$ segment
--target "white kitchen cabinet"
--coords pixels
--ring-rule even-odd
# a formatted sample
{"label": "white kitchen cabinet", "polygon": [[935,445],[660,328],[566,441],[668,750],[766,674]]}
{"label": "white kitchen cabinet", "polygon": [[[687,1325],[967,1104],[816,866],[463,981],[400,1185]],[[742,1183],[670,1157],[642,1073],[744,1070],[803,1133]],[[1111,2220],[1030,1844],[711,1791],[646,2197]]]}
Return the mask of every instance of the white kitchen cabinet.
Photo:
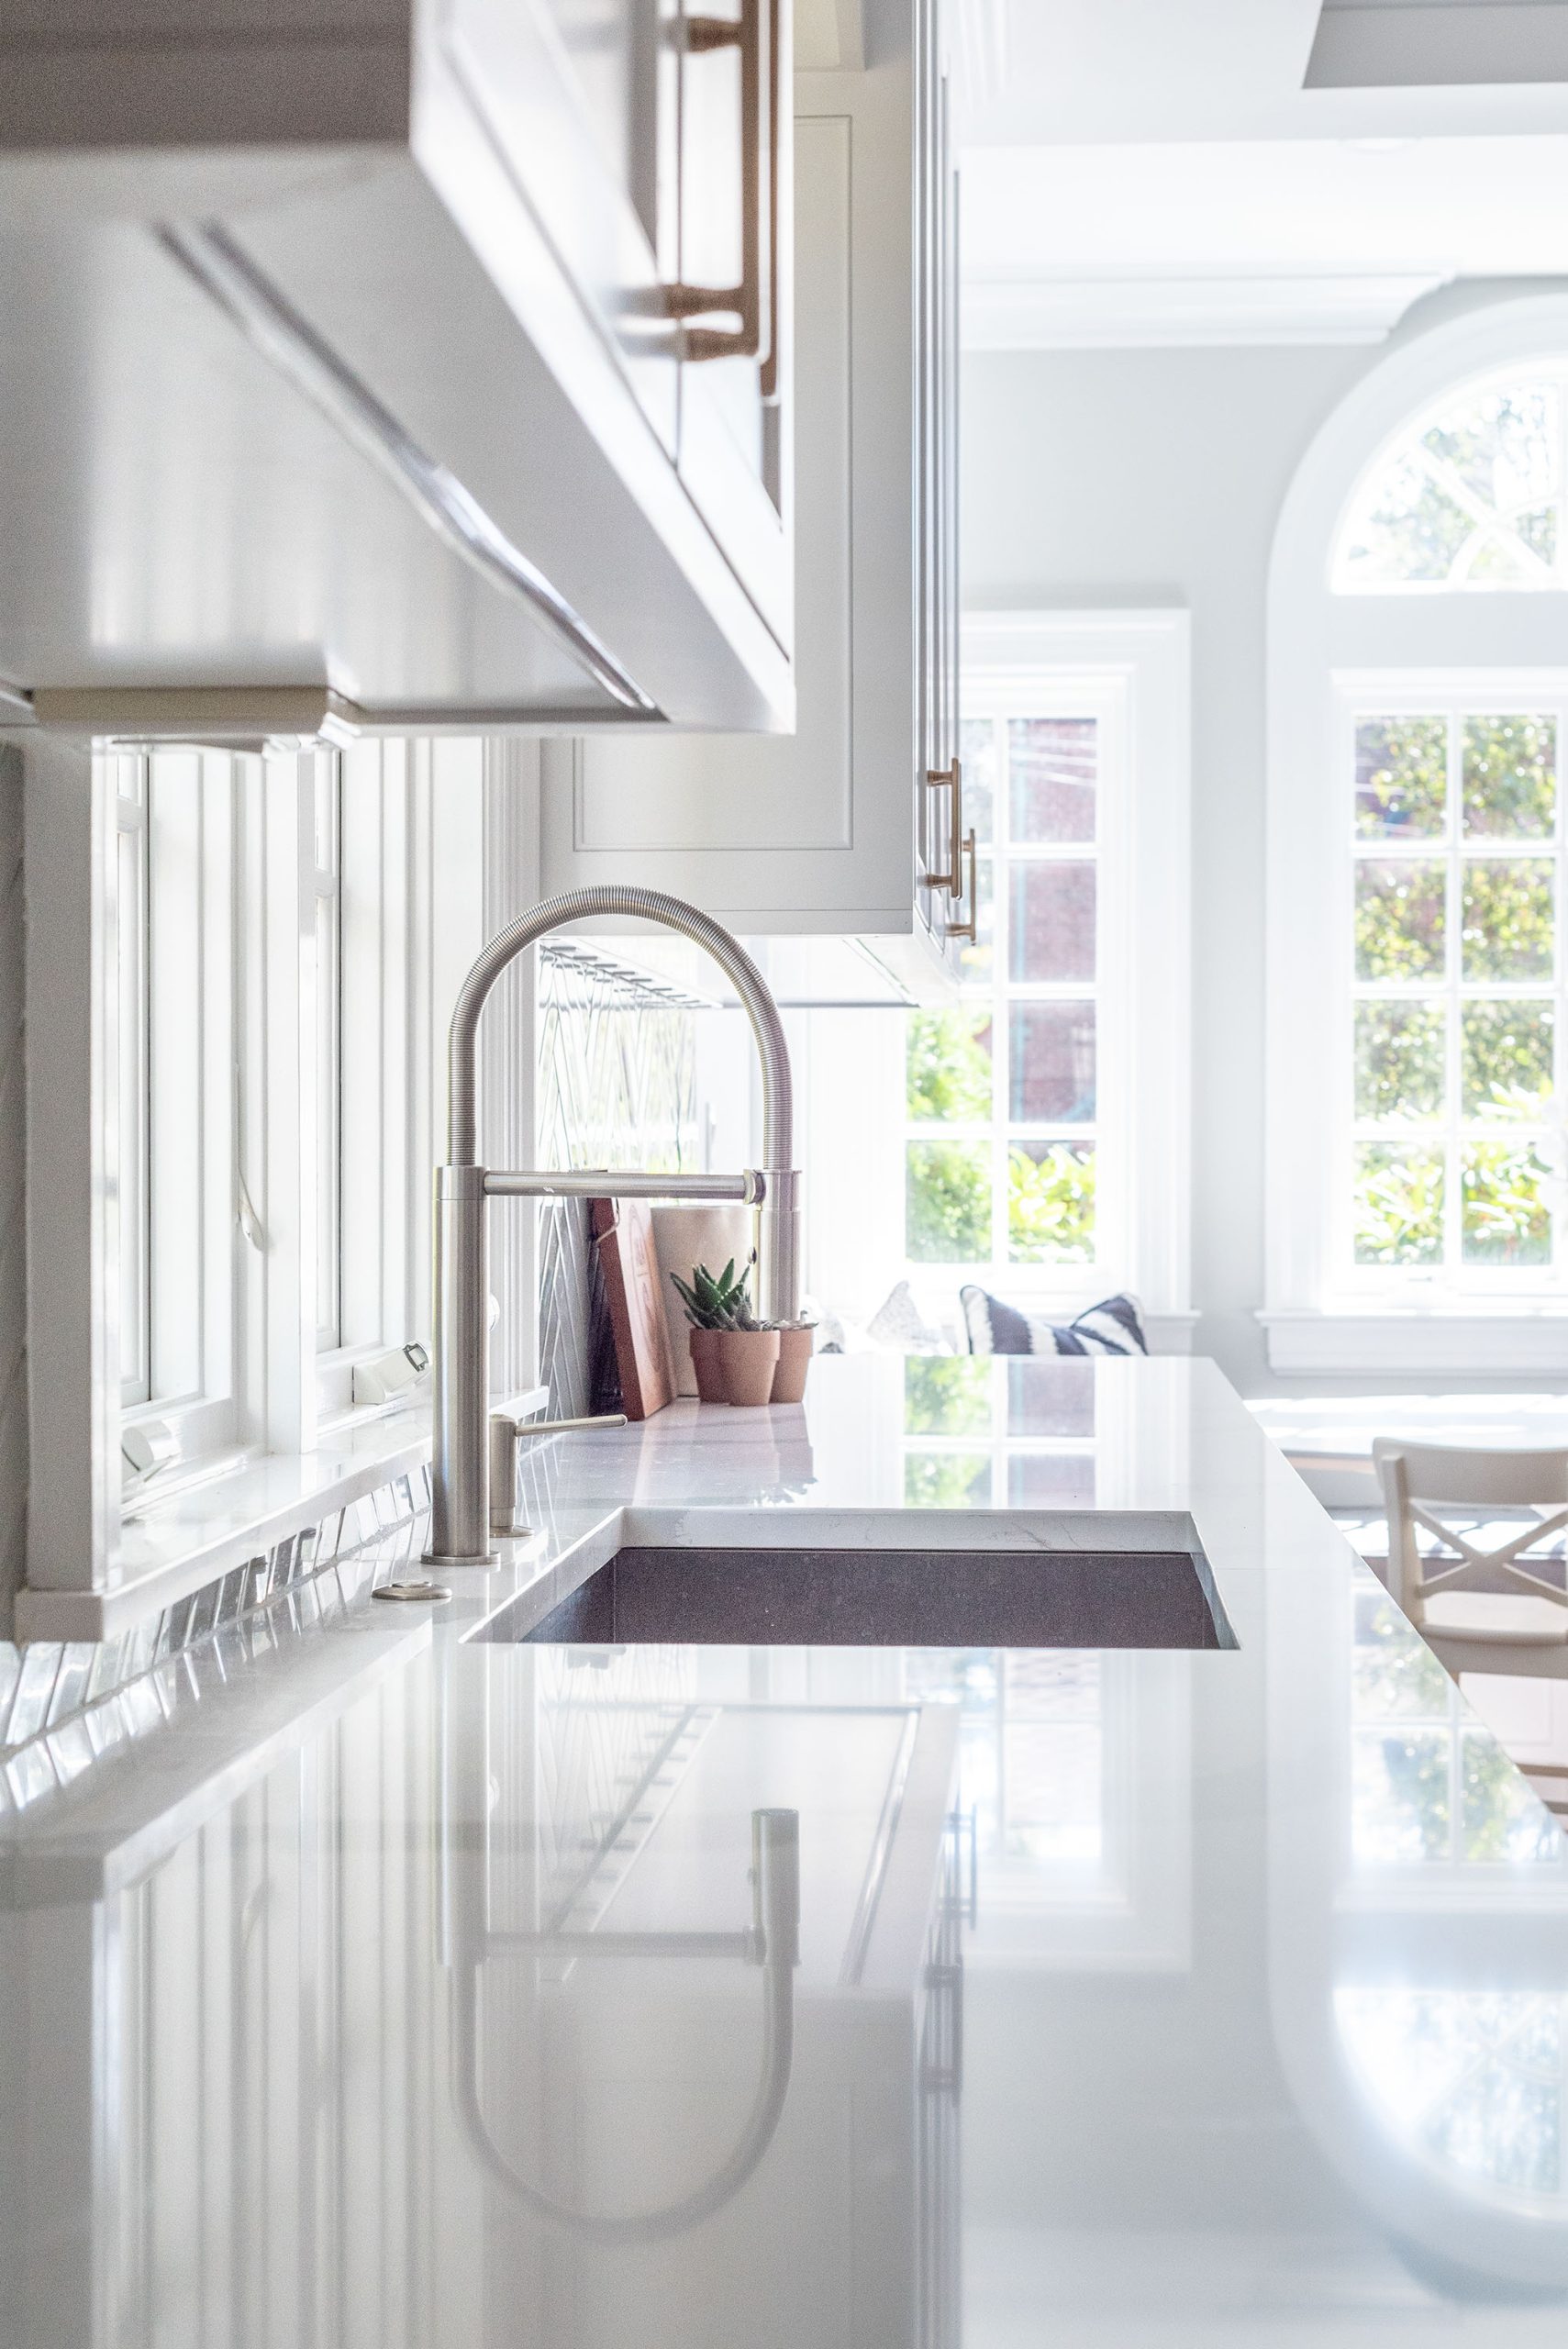
{"label": "white kitchen cabinet", "polygon": [[950,773],[957,748],[956,176],[950,142],[942,16],[934,0],[874,0],[867,9],[864,70],[798,74],[795,81],[796,732],[788,740],[595,738],[547,745],[542,867],[550,890],[628,876],[692,898],[740,930],[865,934],[914,975],[940,983],[951,960],[950,927],[970,914],[968,862],[961,855],[953,888],[953,787],[929,775]]}
{"label": "white kitchen cabinet", "polygon": [[17,0],[0,28],[0,501],[16,556],[0,578],[0,677],[49,718],[137,730],[221,721],[220,695],[275,729],[290,713],[256,696],[310,691],[347,727],[638,724],[779,729],[794,723],[790,482],[788,6],[774,0],[327,0],[308,12],[247,0],[139,0],[131,46],[119,0]]}

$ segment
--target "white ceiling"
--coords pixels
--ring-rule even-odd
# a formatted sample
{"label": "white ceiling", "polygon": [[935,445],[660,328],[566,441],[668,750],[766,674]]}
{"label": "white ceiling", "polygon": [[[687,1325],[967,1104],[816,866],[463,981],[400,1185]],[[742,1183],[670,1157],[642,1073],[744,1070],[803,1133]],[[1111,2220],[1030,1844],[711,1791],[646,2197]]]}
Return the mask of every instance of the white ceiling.
{"label": "white ceiling", "polygon": [[[1434,56],[1529,58],[1562,81],[1306,88],[1319,27],[1319,0],[962,0],[971,23],[987,35],[966,49],[999,63],[966,92],[962,113],[965,338],[972,347],[1124,342],[1378,340],[1419,293],[1456,276],[1568,273],[1568,0],[1337,0],[1324,34],[1369,32],[1380,72],[1393,55],[1413,74]],[[1358,53],[1341,47],[1330,61],[1335,72],[1359,71]]]}

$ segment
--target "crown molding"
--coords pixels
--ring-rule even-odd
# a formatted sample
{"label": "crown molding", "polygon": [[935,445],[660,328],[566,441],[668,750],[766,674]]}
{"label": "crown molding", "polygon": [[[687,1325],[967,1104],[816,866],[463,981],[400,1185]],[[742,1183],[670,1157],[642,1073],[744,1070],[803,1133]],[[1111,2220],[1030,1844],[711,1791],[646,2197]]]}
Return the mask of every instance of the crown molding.
{"label": "crown molding", "polygon": [[1238,345],[1375,344],[1384,340],[1413,302],[1447,281],[1442,273],[1430,273],[1316,275],[995,279],[969,276],[962,290],[962,340],[967,351]]}

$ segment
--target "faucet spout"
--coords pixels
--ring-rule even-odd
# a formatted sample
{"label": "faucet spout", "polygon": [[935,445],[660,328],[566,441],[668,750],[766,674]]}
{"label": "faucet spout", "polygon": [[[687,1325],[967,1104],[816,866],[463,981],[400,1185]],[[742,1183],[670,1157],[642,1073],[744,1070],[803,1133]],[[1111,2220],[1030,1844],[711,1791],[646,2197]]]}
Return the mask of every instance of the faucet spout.
{"label": "faucet spout", "polygon": [[[603,885],[546,900],[497,935],[476,959],[459,993],[450,1030],[448,1160],[436,1170],[431,1563],[488,1564],[487,1474],[488,1358],[487,1198],[492,1196],[541,1196],[582,1187],[535,1170],[489,1171],[478,1162],[479,1022],[496,980],[519,954],[550,932],[597,916],[625,916],[667,927],[706,950],[730,978],[750,1019],[761,1063],[763,1103],[762,1166],[741,1176],[670,1176],[668,1196],[755,1199],[759,1313],[764,1320],[793,1321],[798,1311],[798,1176],[794,1164],[793,1093],[788,1049],[778,1008],[761,971],[730,932],[697,908],[677,898],[641,887]],[[626,1170],[628,1194],[659,1197],[658,1177]],[[595,1191],[615,1194],[617,1174],[595,1176]]]}

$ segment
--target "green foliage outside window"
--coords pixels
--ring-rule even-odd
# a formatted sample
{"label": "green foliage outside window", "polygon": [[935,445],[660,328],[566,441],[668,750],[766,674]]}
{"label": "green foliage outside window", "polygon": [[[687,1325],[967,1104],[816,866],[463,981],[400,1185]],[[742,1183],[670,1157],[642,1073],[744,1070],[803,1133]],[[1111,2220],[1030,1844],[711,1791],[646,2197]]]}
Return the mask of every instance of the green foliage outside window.
{"label": "green foliage outside window", "polygon": [[940,1142],[907,1143],[906,1162],[906,1250],[910,1261],[935,1264],[973,1264],[989,1261],[991,1253],[991,1204],[989,1149],[985,1143]]}
{"label": "green foliage outside window", "polygon": [[1440,835],[1444,829],[1447,786],[1447,719],[1440,716],[1364,719],[1357,724],[1355,829],[1361,838]]}
{"label": "green foliage outside window", "polygon": [[906,1028],[906,1115],[912,1123],[988,1119],[992,1107],[991,1023],[990,1014],[948,1009],[908,1014]]}
{"label": "green foliage outside window", "polygon": [[1441,977],[1444,969],[1446,922],[1446,877],[1441,863],[1424,860],[1361,863],[1357,867],[1355,913],[1356,976],[1362,981],[1411,981]]}
{"label": "green foliage outside window", "polygon": [[1012,1146],[1008,1157],[1008,1230],[1010,1260],[1015,1263],[1093,1263],[1095,1255],[1095,1159],[1092,1150],[1079,1150],[1065,1144]]}
{"label": "green foliage outside window", "polygon": [[1360,1003],[1355,1012],[1355,1115],[1359,1120],[1428,1122],[1441,1117],[1444,1093],[1444,1013],[1441,1006],[1390,1000]]}
{"label": "green foliage outside window", "polygon": [[1519,1120],[1537,1117],[1553,1091],[1554,1006],[1550,1000],[1524,1001],[1468,1001],[1462,1010],[1462,1111],[1468,1119]]}
{"label": "green foliage outside window", "polygon": [[1477,1141],[1465,1146],[1461,1176],[1464,1261],[1495,1264],[1541,1264],[1551,1259],[1551,1215],[1540,1187],[1547,1171],[1529,1144],[1517,1145],[1501,1141]]}
{"label": "green foliage outside window", "polygon": [[1511,716],[1470,718],[1464,721],[1462,743],[1462,787],[1464,829],[1469,835],[1504,839],[1551,839],[1555,820],[1556,726],[1551,717]]}
{"label": "green foliage outside window", "polygon": [[1554,911],[1551,865],[1542,859],[1485,859],[1465,862],[1462,882],[1462,975],[1466,980],[1517,982],[1551,978],[1554,961]]}
{"label": "green foliage outside window", "polygon": [[1443,1163],[1437,1153],[1407,1152],[1390,1146],[1373,1144],[1357,1148],[1353,1216],[1354,1259],[1359,1264],[1428,1265],[1440,1263],[1443,1252]]}

